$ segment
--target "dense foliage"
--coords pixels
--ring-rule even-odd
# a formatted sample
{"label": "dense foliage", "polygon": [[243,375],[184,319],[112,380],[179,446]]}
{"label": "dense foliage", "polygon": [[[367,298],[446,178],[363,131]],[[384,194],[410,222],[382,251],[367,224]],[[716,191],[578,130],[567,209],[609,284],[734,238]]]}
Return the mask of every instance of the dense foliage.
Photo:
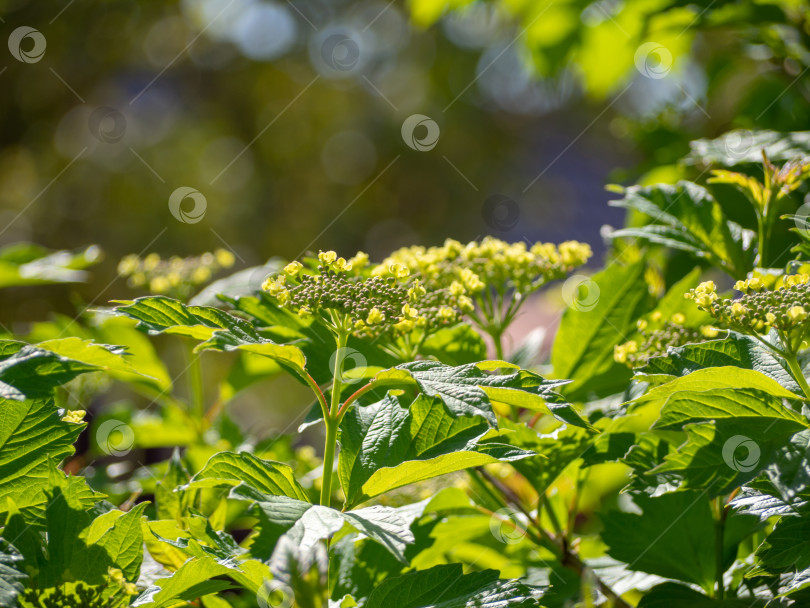
{"label": "dense foliage", "polygon": [[[609,234],[615,243],[603,269],[590,277],[580,273],[593,254],[585,243],[510,243],[494,238],[401,249],[375,264],[362,251],[346,259],[331,250],[209,281],[235,262],[224,250],[186,259],[124,258],[119,270],[150,294],[35,325],[26,335],[3,335],[0,351],[0,606],[42,607],[299,606],[446,608],[481,606],[741,607],[806,605],[810,591],[808,412],[807,360],[810,320],[810,255],[806,205],[799,204],[810,178],[810,133],[755,133],[750,154],[727,153],[740,134],[695,143],[686,164],[702,168],[693,181],[619,188],[615,205],[631,210],[626,227]],[[20,245],[0,250],[2,286],[79,281],[99,255],[93,248],[73,254]],[[557,280],[566,306],[549,355],[532,336],[515,349],[504,339],[521,311]],[[305,395],[300,427],[264,437],[236,418],[232,405],[245,394],[260,395],[268,411],[287,408],[290,395]],[[171,371],[161,356],[181,349],[185,368]],[[295,391],[277,389],[284,377],[299,381]]]}

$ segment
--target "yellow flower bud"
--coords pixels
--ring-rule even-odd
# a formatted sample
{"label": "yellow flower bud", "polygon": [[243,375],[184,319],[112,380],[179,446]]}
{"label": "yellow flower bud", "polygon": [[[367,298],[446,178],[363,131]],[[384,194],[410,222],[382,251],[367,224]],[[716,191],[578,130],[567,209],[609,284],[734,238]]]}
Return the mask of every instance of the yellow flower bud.
{"label": "yellow flower bud", "polygon": [[453,320],[456,316],[456,314],[452,307],[446,306],[440,306],[438,313],[440,317],[446,320]]}
{"label": "yellow flower bud", "polygon": [[787,315],[790,320],[794,322],[799,322],[804,321],[807,317],[807,313],[803,306],[793,306],[787,311]]}
{"label": "yellow flower bud", "polygon": [[79,424],[83,422],[84,417],[86,414],[86,410],[73,410],[68,412],[62,417],[62,421],[75,424]]}
{"label": "yellow flower bud", "polygon": [[303,267],[301,263],[297,261],[292,261],[284,267],[284,273],[290,276],[296,276]]}
{"label": "yellow flower bud", "polygon": [[461,283],[457,281],[453,281],[450,286],[449,291],[451,295],[457,297],[465,294],[465,288]]}
{"label": "yellow flower bud", "polygon": [[326,252],[320,251],[318,255],[318,258],[321,263],[327,266],[331,265],[337,258],[336,252],[331,250]]}
{"label": "yellow flower bud", "polygon": [[348,263],[353,267],[358,268],[362,268],[369,264],[369,258],[368,254],[361,251],[358,251],[356,255],[349,259]]}
{"label": "yellow flower bud", "polygon": [[739,317],[745,314],[746,310],[747,310],[745,306],[739,302],[734,302],[731,307],[731,312],[735,317]]}
{"label": "yellow flower bud", "polygon": [[464,312],[470,312],[474,311],[475,307],[472,299],[465,295],[458,297],[458,307]]}
{"label": "yellow flower bud", "polygon": [[683,325],[686,321],[686,320],[685,316],[681,313],[676,313],[672,315],[671,319],[672,323],[676,324],[677,325]]}
{"label": "yellow flower bud", "polygon": [[366,324],[373,325],[381,323],[385,321],[385,315],[377,308],[375,307],[370,310],[366,319]]}

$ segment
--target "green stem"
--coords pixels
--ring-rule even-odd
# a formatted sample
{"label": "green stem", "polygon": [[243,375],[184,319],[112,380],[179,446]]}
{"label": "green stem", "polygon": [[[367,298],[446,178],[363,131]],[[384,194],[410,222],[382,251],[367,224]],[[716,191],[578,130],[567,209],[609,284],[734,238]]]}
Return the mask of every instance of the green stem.
{"label": "green stem", "polygon": [[716,586],[715,595],[715,599],[724,600],[725,591],[723,579],[724,570],[723,566],[724,562],[724,539],[726,512],[725,506],[722,497],[718,497],[715,501],[716,518],[715,523],[715,580]]}
{"label": "green stem", "polygon": [[344,331],[338,333],[336,341],[337,347],[335,358],[333,374],[333,380],[329,413],[332,416],[336,416],[340,406],[340,395],[342,388],[342,380],[343,366],[348,338],[348,333]]}
{"label": "green stem", "polygon": [[320,504],[324,506],[330,506],[331,500],[332,473],[334,465],[334,461],[337,439],[337,435],[339,424],[337,420],[326,418],[326,436],[323,463],[322,485],[320,499]]}
{"label": "green stem", "polygon": [[786,362],[794,378],[799,385],[806,397],[810,400],[810,388],[795,354],[792,352],[786,352],[784,356]]}
{"label": "green stem", "polygon": [[765,218],[759,213],[757,214],[758,234],[758,266],[764,269],[766,261],[766,252],[767,234]]}
{"label": "green stem", "polygon": [[203,389],[203,382],[200,355],[193,352],[193,345],[187,344],[188,371],[191,411],[198,426],[201,426],[205,415]]}
{"label": "green stem", "polygon": [[331,399],[328,410],[325,414],[326,433],[324,450],[322,482],[320,502],[324,506],[330,506],[331,496],[332,474],[337,441],[337,435],[340,422],[340,398],[342,387],[342,374],[348,335],[347,331],[340,329],[336,337],[336,343],[337,347],[335,357],[333,373],[333,381],[331,393]]}

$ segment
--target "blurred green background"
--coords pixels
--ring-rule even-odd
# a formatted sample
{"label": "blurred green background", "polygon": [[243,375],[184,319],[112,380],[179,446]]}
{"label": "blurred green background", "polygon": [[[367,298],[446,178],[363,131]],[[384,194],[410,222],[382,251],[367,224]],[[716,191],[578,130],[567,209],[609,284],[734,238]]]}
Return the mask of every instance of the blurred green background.
{"label": "blurred green background", "polygon": [[[490,234],[510,240],[584,240],[603,251],[600,227],[622,224],[623,212],[607,207],[607,182],[670,181],[687,170],[676,165],[694,138],[715,136],[732,128],[795,130],[810,128],[809,30],[806,1],[749,2],[644,0],[504,0],[496,2],[436,1],[187,0],[180,2],[119,0],[42,2],[11,0],[0,3],[0,27],[9,41],[0,63],[0,245],[26,240],[62,250],[98,244],[107,257],[78,291],[87,303],[132,296],[114,268],[125,254],[193,255],[223,246],[234,251],[238,267],[262,263],[274,254],[293,259],[309,249],[336,249],[346,256],[361,248],[377,259],[402,244],[435,244],[447,237],[467,240]],[[0,321],[42,319],[51,309],[67,309],[69,288],[57,286],[3,291]],[[170,195],[179,187],[194,188],[205,198],[205,214],[195,223],[178,222],[169,208]],[[414,114],[415,129],[403,135],[403,124]],[[189,212],[194,203],[186,198],[180,211]]]}

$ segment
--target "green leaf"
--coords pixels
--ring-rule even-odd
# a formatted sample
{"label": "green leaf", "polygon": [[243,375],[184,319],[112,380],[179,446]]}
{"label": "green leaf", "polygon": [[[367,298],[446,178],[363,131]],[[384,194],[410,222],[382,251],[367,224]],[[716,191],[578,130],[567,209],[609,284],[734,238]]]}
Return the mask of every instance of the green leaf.
{"label": "green leaf", "polygon": [[[7,511],[7,503],[10,498],[29,519],[41,516],[47,499],[43,491],[48,487],[54,463],[58,463],[74,453],[73,446],[85,425],[63,421],[53,402],[37,400],[16,401],[0,399],[0,516]],[[82,478],[77,478],[76,483],[84,483]]]}
{"label": "green leaf", "polygon": [[639,414],[645,409],[660,411],[660,417],[653,427],[660,429],[679,428],[686,423],[737,418],[754,418],[765,424],[779,424],[781,429],[796,432],[808,427],[808,421],[800,414],[782,404],[783,399],[799,401],[800,397],[784,388],[776,381],[758,372],[734,367],[719,367],[699,370],[652,389],[634,401],[628,411],[632,414]]}
{"label": "green leaf", "polygon": [[[498,426],[491,402],[496,401],[547,411],[566,422],[585,427],[590,426],[553,389],[563,385],[565,381],[549,381],[538,375],[503,361],[486,361],[452,367],[436,361],[416,361],[399,365],[394,368],[378,373],[371,382],[372,387],[415,385],[425,396],[439,396],[454,416],[481,416],[493,426]],[[484,372],[510,368],[516,371],[502,374]]]}
{"label": "green leaf", "polygon": [[611,205],[635,210],[653,219],[655,224],[618,230],[611,233],[611,238],[627,238],[642,239],[669,247],[687,251],[700,258],[704,258],[736,278],[742,278],[753,265],[753,234],[728,220],[718,203],[707,189],[692,182],[680,181],[676,185],[660,184],[649,186],[633,186],[624,190],[624,198],[610,202]]}
{"label": "green leaf", "polygon": [[707,496],[704,492],[685,491],[650,497],[642,494],[633,498],[636,503],[643,511],[642,515],[612,511],[602,515],[603,525],[602,538],[608,546],[607,552],[610,556],[627,563],[630,570],[636,570],[697,584],[710,591],[714,583],[715,563],[715,546],[714,525]]}
{"label": "green leaf", "polygon": [[137,505],[127,512],[118,512],[112,527],[97,540],[90,544],[102,548],[113,566],[121,570],[128,581],[137,581],[143,559],[143,538],[141,520],[145,509],[149,503],[144,502]]}
{"label": "green leaf", "polygon": [[96,245],[77,252],[61,251],[51,251],[33,244],[20,243],[0,248],[0,288],[27,285],[41,285],[59,283],[81,282],[87,280],[87,273],[82,270],[96,263],[101,259],[101,252]]}
{"label": "green leaf", "polygon": [[783,162],[810,156],[810,131],[784,133],[767,130],[751,130],[739,129],[727,132],[715,139],[700,139],[690,142],[691,151],[684,159],[687,163],[700,166],[718,165],[724,167],[732,167],[742,164],[754,164],[761,165],[763,148],[771,162]]}
{"label": "green leaf", "polygon": [[647,593],[638,604],[638,608],[760,608],[766,606],[768,601],[749,597],[724,600],[716,600],[678,583],[667,582],[656,586]]}
{"label": "green leaf", "polygon": [[151,296],[137,299],[123,306],[116,307],[116,311],[139,321],[139,326],[151,334],[168,333],[188,336],[203,341],[196,350],[214,349],[227,351],[239,349],[269,357],[278,362],[289,366],[298,372],[302,372],[306,366],[306,359],[300,349],[291,345],[282,345],[262,337],[253,325],[217,308],[204,306],[188,306],[176,300],[161,296]]}
{"label": "green leaf", "polygon": [[23,570],[23,556],[11,545],[5,540],[0,537],[0,608],[15,608],[19,605],[17,598],[24,590],[25,586],[23,581],[29,577]]}
{"label": "green leaf", "polygon": [[598,288],[598,299],[594,307],[580,308],[570,307],[565,312],[555,339],[551,359],[556,377],[571,379],[571,383],[562,390],[567,398],[576,401],[588,399],[592,396],[602,397],[624,391],[631,377],[631,371],[614,361],[614,346],[625,341],[626,337],[636,331],[635,322],[648,308],[649,293],[644,277],[645,263],[640,262],[626,267],[614,263],[590,279],[594,283],[588,290]]}
{"label": "green leaf", "polygon": [[490,431],[486,422],[479,417],[453,417],[441,399],[420,395],[406,410],[390,394],[377,404],[349,409],[341,424],[339,441],[341,446],[338,463],[338,473],[349,508],[393,489],[463,469],[501,461],[510,461],[535,455],[534,453],[493,441],[483,441]]}
{"label": "green leaf", "polygon": [[263,460],[249,453],[220,452],[211,457],[200,472],[193,476],[187,487],[189,489],[222,486],[235,486],[242,482],[265,494],[294,498],[308,502],[308,497],[305,491],[295,479],[291,466],[282,463]]}
{"label": "green leaf", "polygon": [[421,512],[418,508],[396,508],[377,506],[343,512],[329,507],[317,505],[287,497],[266,495],[242,483],[230,492],[230,498],[250,501],[259,509],[269,523],[284,530],[284,543],[280,540],[274,551],[277,560],[285,545],[294,548],[293,553],[304,561],[314,552],[320,541],[331,538],[347,524],[379,543],[400,561],[405,562],[404,553],[406,546],[415,540],[409,526]]}
{"label": "green leaf", "polygon": [[[706,492],[678,491],[653,497],[642,493],[632,498],[641,510],[641,514],[611,511],[601,516],[603,523],[602,538],[608,546],[607,554],[628,564],[626,569],[634,570],[697,584],[709,593],[713,590],[717,563],[715,527]],[[725,571],[735,560],[740,542],[761,526],[756,517],[742,516],[731,513],[726,519],[721,568]]]}
{"label": "green leaf", "polygon": [[552,434],[544,435],[538,433],[526,425],[503,421],[502,428],[512,431],[509,438],[511,444],[523,449],[534,451],[538,455],[514,461],[511,465],[529,481],[538,493],[544,492],[571,463],[589,454],[594,436],[581,428],[568,427]]}
{"label": "green leaf", "polygon": [[388,579],[379,584],[365,603],[364,608],[504,608],[514,606],[535,606],[536,602],[533,598],[531,589],[517,581],[498,579],[498,571],[488,570],[464,574],[462,564],[448,564],[409,573]]}
{"label": "green leaf", "polygon": [[772,531],[757,550],[756,555],[759,560],[760,569],[771,574],[777,574],[785,572],[801,571],[810,568],[810,517],[805,513],[801,515],[782,516]]}
{"label": "green leaf", "polygon": [[646,380],[655,382],[668,379],[672,377],[684,376],[698,370],[714,367],[728,367],[733,366],[757,371],[773,379],[790,391],[800,392],[800,388],[792,377],[775,356],[759,342],[755,338],[731,331],[726,338],[670,348],[665,356],[651,358],[637,373]]}
{"label": "green leaf", "polygon": [[186,500],[187,493],[178,487],[186,485],[190,481],[190,477],[183,464],[180,454],[179,449],[175,449],[169,461],[165,475],[155,486],[155,497],[157,518],[166,520],[171,519],[179,520],[185,514]]}
{"label": "green leaf", "polygon": [[169,577],[161,579],[142,593],[130,606],[136,607],[163,608],[176,605],[180,600],[188,602],[200,597],[232,588],[230,581],[214,578],[221,576],[227,576],[236,570],[236,566],[230,567],[223,565],[212,557],[207,556],[200,558],[193,558],[184,563],[178,570]]}
{"label": "green leaf", "polygon": [[137,373],[123,357],[124,352],[120,347],[100,344],[74,337],[55,340],[51,340],[34,345],[25,345],[11,355],[0,361],[0,396],[9,399],[42,398],[50,396],[54,388],[63,384],[84,373],[98,371]]}
{"label": "green leaf", "polygon": [[149,296],[121,303],[125,305],[115,307],[115,312],[138,321],[138,328],[146,331],[151,335],[166,333],[188,336],[200,340],[208,340],[216,330],[227,330],[239,335],[257,339],[258,335],[251,324],[217,308],[205,306],[188,306],[177,300],[163,296]]}
{"label": "green leaf", "polygon": [[683,479],[682,489],[705,489],[713,497],[727,494],[757,476],[762,469],[775,458],[777,451],[794,432],[793,426],[781,424],[765,424],[758,418],[735,418],[709,423],[689,424],[684,427],[688,440],[665,458],[665,462],[652,470],[651,474],[668,475],[675,474]]}

